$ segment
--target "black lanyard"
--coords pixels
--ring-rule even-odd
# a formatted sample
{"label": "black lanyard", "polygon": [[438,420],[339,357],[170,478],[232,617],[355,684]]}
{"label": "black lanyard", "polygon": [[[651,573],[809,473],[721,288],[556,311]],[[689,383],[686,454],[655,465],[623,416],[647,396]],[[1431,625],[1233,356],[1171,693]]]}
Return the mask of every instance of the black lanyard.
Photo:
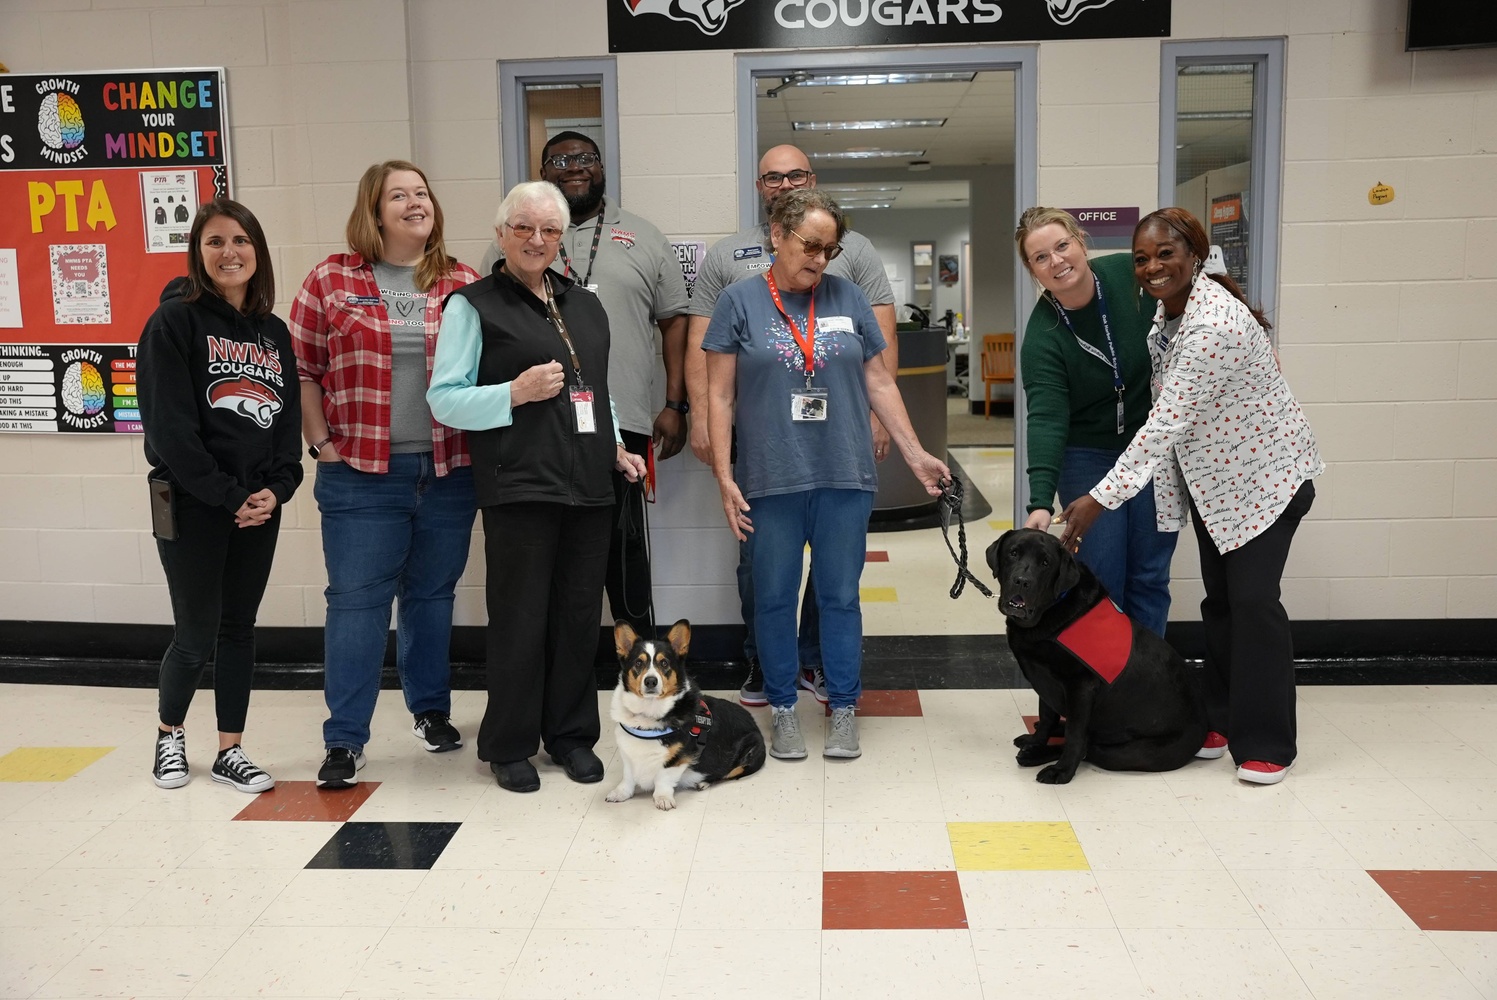
{"label": "black lanyard", "polygon": [[[599,213],[596,217],[597,221],[589,255],[587,274],[581,279],[584,287],[591,288],[591,276],[598,251],[606,206],[605,200],[600,199]],[[561,256],[568,276],[572,278],[576,274],[565,248],[565,243],[563,239],[560,248]]]}
{"label": "black lanyard", "polygon": [[545,275],[544,280],[547,310],[553,325],[561,337],[569,353],[574,373],[579,386],[583,385],[580,369],[580,361],[567,327],[555,302],[549,275]]}
{"label": "black lanyard", "polygon": [[1098,306],[1106,343],[1110,357],[1104,356],[1098,348],[1082,339],[1076,331],[1064,307],[1052,296],[1052,300],[1061,318],[1081,348],[1111,367],[1113,374],[1113,384],[1116,395],[1116,434],[1123,435],[1125,426],[1125,387],[1111,330],[1102,286],[1099,278],[1093,273]]}

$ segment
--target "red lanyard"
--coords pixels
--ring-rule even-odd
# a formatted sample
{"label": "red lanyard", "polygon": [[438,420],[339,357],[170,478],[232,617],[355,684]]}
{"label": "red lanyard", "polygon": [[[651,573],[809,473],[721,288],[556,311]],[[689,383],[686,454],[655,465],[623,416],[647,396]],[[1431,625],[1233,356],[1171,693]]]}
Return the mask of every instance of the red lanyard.
{"label": "red lanyard", "polygon": [[783,305],[772,270],[764,272],[774,304],[788,324],[795,339],[802,351],[805,361],[805,373],[808,387],[814,372],[815,309],[814,300],[814,285],[811,291],[807,320],[807,332],[803,334]]}

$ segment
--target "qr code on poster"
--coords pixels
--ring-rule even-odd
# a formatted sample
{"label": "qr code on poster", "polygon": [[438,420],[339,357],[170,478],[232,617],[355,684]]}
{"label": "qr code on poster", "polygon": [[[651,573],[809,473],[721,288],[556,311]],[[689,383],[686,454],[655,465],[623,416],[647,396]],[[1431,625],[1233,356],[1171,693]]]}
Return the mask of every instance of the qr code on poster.
{"label": "qr code on poster", "polygon": [[55,321],[58,325],[107,324],[111,322],[111,314],[106,247],[101,244],[82,245],[53,245],[49,248]]}

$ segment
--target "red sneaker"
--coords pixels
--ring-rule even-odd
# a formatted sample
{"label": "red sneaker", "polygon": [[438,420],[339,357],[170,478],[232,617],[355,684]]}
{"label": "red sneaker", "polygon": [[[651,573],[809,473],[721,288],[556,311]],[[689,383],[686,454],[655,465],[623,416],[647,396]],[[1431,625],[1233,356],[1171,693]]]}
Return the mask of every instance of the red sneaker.
{"label": "red sneaker", "polygon": [[1228,741],[1226,737],[1215,731],[1209,731],[1201,748],[1196,752],[1195,757],[1203,759],[1218,759],[1224,755],[1228,746]]}
{"label": "red sneaker", "polygon": [[1281,765],[1263,761],[1247,761],[1238,767],[1237,776],[1240,780],[1260,784],[1275,784],[1283,780],[1288,770],[1288,765]]}

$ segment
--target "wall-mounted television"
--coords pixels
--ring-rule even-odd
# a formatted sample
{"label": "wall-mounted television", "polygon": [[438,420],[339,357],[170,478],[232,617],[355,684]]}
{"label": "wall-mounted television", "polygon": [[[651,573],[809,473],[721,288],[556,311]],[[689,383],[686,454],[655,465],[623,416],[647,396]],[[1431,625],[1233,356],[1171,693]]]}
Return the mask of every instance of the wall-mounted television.
{"label": "wall-mounted television", "polygon": [[1497,46],[1497,15],[1492,0],[1409,0],[1405,47],[1407,51]]}

